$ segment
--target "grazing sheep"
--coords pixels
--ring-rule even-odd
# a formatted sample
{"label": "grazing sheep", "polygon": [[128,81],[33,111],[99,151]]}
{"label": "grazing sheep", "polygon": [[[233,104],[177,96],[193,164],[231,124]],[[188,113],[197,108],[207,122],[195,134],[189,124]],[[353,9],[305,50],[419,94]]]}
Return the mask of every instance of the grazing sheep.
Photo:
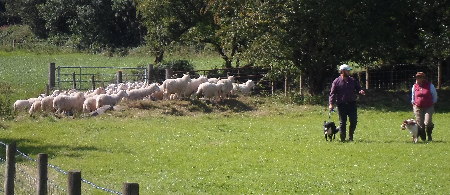
{"label": "grazing sheep", "polygon": [[208,82],[208,78],[202,75],[200,77],[196,79],[192,79],[191,82],[189,82],[187,87],[184,92],[184,95],[187,97],[189,97],[196,92],[200,84],[207,82]]}
{"label": "grazing sheep", "polygon": [[53,105],[53,101],[55,97],[53,96],[46,96],[48,97],[44,97],[41,101],[41,108],[43,112],[53,112],[55,111]]}
{"label": "grazing sheep", "polygon": [[29,109],[31,107],[32,103],[31,104],[29,100],[17,100],[13,105],[14,111],[25,110]]}
{"label": "grazing sheep", "polygon": [[162,85],[159,86],[160,90],[157,91],[150,96],[151,99],[156,101],[157,100],[163,100],[164,92],[164,88],[163,90]]}
{"label": "grazing sheep", "polygon": [[127,92],[128,96],[127,99],[132,100],[141,100],[145,98],[145,97],[149,97],[152,94],[156,92],[160,91],[158,84],[154,83],[144,88],[135,89],[128,91]]}
{"label": "grazing sheep", "polygon": [[53,102],[53,106],[55,110],[56,108],[56,113],[60,113],[64,112],[66,113],[70,112],[72,113],[76,112],[80,113],[82,110],[84,99],[85,101],[84,93],[80,92],[73,93],[75,94],[69,96],[65,95],[60,95],[54,98]]}
{"label": "grazing sheep", "polygon": [[187,88],[188,84],[191,80],[189,76],[190,75],[185,74],[184,75],[182,78],[172,79],[166,79],[163,83],[162,85],[164,90],[164,99],[169,99],[169,96],[172,94],[177,94],[177,96],[181,96],[184,95],[184,90]]}
{"label": "grazing sheep", "polygon": [[224,98],[229,96],[231,91],[232,91],[233,87],[234,80],[234,76],[228,76],[228,78],[226,79],[222,79],[217,82],[219,84],[223,84],[221,94],[220,93],[221,98]]}
{"label": "grazing sheep", "polygon": [[199,85],[197,92],[195,94],[196,96],[203,95],[204,98],[207,99],[211,100],[216,99],[214,100],[220,99],[220,97],[221,91],[223,87],[223,83],[216,84],[207,82],[208,83],[203,83]]}
{"label": "grazing sheep", "polygon": [[221,79],[217,78],[209,78],[208,81],[210,83],[216,83]]}
{"label": "grazing sheep", "polygon": [[95,95],[90,97],[89,97],[84,100],[83,107],[83,112],[87,113],[90,112],[95,111],[96,109],[96,100],[99,95]]}
{"label": "grazing sheep", "polygon": [[128,94],[123,89],[116,94],[109,95],[105,94],[102,94],[97,97],[96,102],[96,107],[97,109],[105,105],[109,105],[113,106],[119,103],[122,99],[123,98],[128,96]]}
{"label": "grazing sheep", "polygon": [[106,94],[106,90],[102,87],[100,87],[96,89],[90,93],[86,93],[85,97],[87,98],[102,94]]}
{"label": "grazing sheep", "polygon": [[239,84],[233,83],[233,87],[232,94],[236,94],[240,92],[241,93],[245,95],[251,94],[250,93],[252,89],[253,89],[255,85],[253,81],[252,80],[248,80],[247,82],[243,84]]}
{"label": "grazing sheep", "polygon": [[42,105],[40,100],[36,101],[31,105],[31,106],[29,110],[29,112],[30,116],[37,112],[42,111],[42,106],[40,105]]}

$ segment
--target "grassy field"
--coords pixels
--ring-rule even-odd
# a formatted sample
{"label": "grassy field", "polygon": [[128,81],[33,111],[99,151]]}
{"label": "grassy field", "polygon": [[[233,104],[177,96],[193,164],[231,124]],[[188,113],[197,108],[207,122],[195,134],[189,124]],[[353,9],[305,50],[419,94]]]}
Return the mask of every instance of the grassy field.
{"label": "grassy field", "polygon": [[[219,104],[209,104],[198,101],[154,102],[125,102],[121,105],[129,108],[94,118],[67,118],[59,119],[49,116],[29,117],[21,114],[13,121],[6,122],[0,133],[1,141],[8,142],[17,141],[20,150],[35,158],[38,153],[49,153],[49,163],[59,166],[65,170],[82,170],[82,177],[101,186],[120,191],[123,182],[139,182],[141,194],[197,193],[218,194],[282,193],[323,194],[340,193],[363,194],[449,194],[450,166],[448,159],[450,144],[445,138],[450,137],[450,125],[445,122],[450,116],[448,112],[438,111],[433,118],[436,125],[433,142],[420,142],[412,145],[408,132],[400,130],[400,123],[413,115],[407,108],[392,111],[366,107],[359,110],[359,123],[354,143],[325,142],[320,125],[329,117],[323,106],[302,106],[281,103],[273,98],[261,97],[231,99]],[[107,194],[94,189],[90,194]],[[337,116],[333,115],[332,120],[337,121]]]}
{"label": "grassy field", "polygon": [[[100,66],[123,67],[132,67],[145,66],[148,64],[153,63],[154,59],[152,56],[144,56],[140,55],[123,57],[111,57],[99,55],[75,53],[69,54],[39,54],[17,51],[10,52],[0,51],[0,82],[6,82],[12,86],[13,90],[12,99],[23,99],[33,97],[37,97],[37,95],[45,92],[45,86],[48,81],[48,69],[49,63],[54,62],[58,66]],[[208,55],[199,55],[181,56],[177,54],[172,55],[167,55],[165,60],[185,59],[189,59],[194,66],[198,69],[211,69],[216,67],[220,67],[223,62],[218,56]]]}
{"label": "grassy field", "polygon": [[[450,134],[450,125],[445,122],[450,116],[450,90],[439,91],[440,100],[436,108],[434,141],[412,144],[408,132],[400,130],[400,122],[413,116],[408,105],[408,92],[369,91],[367,96],[360,99],[359,122],[354,143],[325,142],[322,132],[322,123],[329,118],[324,106],[288,104],[282,97],[265,97],[259,96],[243,97],[214,104],[198,101],[122,102],[122,109],[97,117],[58,118],[52,115],[40,115],[33,117],[20,113],[11,120],[0,121],[0,141],[6,143],[17,142],[19,150],[36,159],[39,152],[49,154],[49,163],[60,167],[65,170],[81,170],[83,178],[103,187],[121,192],[122,182],[139,182],[141,194],[252,194],[297,193],[306,194],[450,194],[450,167],[448,155],[450,144],[446,139]],[[125,57],[107,57],[99,55],[77,54],[34,54],[19,52],[0,52],[0,82],[10,84],[13,90],[12,99],[35,97],[43,92],[47,79],[48,63],[54,62],[58,65],[91,66],[131,66],[144,65],[153,61],[152,57],[133,56]],[[198,70],[217,67],[223,62],[216,57],[192,56],[191,60]],[[49,177],[59,186],[66,187],[66,176],[53,171]],[[83,183],[84,194],[108,194]],[[33,175],[33,164],[22,158],[19,165]],[[4,147],[0,146],[0,157],[4,158]],[[333,114],[331,119],[337,122],[337,115]],[[15,192],[19,194],[34,194],[30,192]],[[1,180],[4,171],[0,171]]]}

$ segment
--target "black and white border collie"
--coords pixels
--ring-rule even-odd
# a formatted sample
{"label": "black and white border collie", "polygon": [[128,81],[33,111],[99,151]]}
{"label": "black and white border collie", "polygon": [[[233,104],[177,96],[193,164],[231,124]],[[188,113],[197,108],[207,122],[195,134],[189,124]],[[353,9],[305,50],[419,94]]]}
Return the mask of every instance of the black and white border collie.
{"label": "black and white border collie", "polygon": [[335,138],[337,132],[339,132],[339,128],[337,128],[334,122],[327,122],[325,120],[323,126],[324,134],[326,141],[333,141]]}

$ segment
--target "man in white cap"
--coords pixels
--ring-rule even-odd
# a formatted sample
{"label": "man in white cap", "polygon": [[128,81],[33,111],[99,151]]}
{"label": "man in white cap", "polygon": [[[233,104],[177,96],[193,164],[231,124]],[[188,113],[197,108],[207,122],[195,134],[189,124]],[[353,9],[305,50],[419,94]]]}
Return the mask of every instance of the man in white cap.
{"label": "man in white cap", "polygon": [[357,122],[357,112],[356,97],[356,93],[363,95],[365,95],[365,91],[361,87],[357,80],[350,76],[350,71],[352,68],[346,64],[344,64],[339,67],[340,76],[333,81],[329,97],[329,109],[332,110],[337,106],[339,115],[340,125],[340,135],[341,141],[345,141],[346,137],[346,128],[347,116],[349,119],[350,124],[349,127],[349,141],[353,141],[353,136],[356,128]]}

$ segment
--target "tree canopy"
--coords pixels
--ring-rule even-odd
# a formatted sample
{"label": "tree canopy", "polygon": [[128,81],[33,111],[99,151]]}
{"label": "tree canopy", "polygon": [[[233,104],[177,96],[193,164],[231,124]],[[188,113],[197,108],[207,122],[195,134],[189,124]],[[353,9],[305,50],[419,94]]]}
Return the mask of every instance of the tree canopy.
{"label": "tree canopy", "polygon": [[323,92],[325,79],[336,73],[336,66],[350,61],[366,67],[381,63],[438,63],[450,58],[450,31],[449,26],[450,0],[435,1],[425,0],[345,0],[341,1],[327,0],[185,0],[117,0],[72,1],[68,0],[1,0],[0,5],[0,21],[2,25],[18,23],[27,24],[38,37],[52,39],[59,38],[76,44],[79,49],[130,47],[146,44],[154,54],[156,64],[163,61],[165,51],[175,44],[211,44],[224,61],[224,67],[246,65],[265,66],[284,74],[302,74],[311,94]]}

